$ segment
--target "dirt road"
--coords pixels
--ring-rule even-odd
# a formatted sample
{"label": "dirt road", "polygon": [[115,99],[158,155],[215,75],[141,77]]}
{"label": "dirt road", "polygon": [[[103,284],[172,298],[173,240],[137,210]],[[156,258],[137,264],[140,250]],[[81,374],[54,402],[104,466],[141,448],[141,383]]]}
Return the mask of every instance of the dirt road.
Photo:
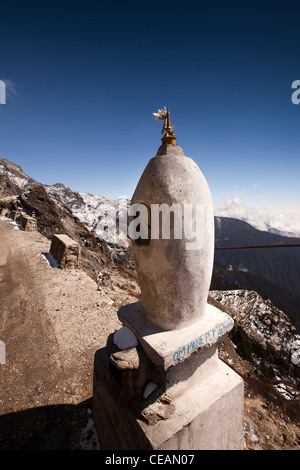
{"label": "dirt road", "polygon": [[41,402],[41,394],[43,403],[50,400],[50,394],[46,399],[45,390],[49,391],[55,383],[59,382],[63,368],[60,359],[49,356],[49,352],[57,349],[57,343],[54,331],[48,317],[45,313],[45,293],[42,287],[42,280],[36,276],[37,272],[36,260],[31,258],[26,249],[17,243],[13,225],[1,222],[0,227],[0,275],[1,279],[0,286],[1,312],[0,338],[6,343],[6,365],[1,368],[1,412],[8,413],[27,407],[39,406]]}
{"label": "dirt road", "polygon": [[[123,302],[137,300],[126,295],[124,289],[98,290],[96,284],[81,269],[65,270],[51,268],[43,255],[49,253],[50,241],[38,233],[21,231],[16,225],[6,220],[0,220],[0,338],[6,345],[6,363],[0,365],[0,449],[59,449],[78,448],[82,428],[87,425],[90,402],[92,394],[93,360],[95,351],[105,344],[108,334],[122,326],[117,318],[118,306]],[[97,444],[90,438],[89,445],[93,447]]]}

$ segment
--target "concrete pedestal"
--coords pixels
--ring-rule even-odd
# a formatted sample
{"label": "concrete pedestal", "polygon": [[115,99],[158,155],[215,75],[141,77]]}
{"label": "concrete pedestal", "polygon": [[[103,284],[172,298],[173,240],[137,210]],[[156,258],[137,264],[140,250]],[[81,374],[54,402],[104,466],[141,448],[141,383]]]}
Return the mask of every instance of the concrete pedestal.
{"label": "concrete pedestal", "polygon": [[79,243],[73,240],[65,234],[54,234],[53,237],[50,248],[50,252],[53,256],[62,269],[69,268],[78,267],[80,263],[81,250]]}
{"label": "concrete pedestal", "polygon": [[[93,414],[102,450],[133,450],[137,449],[174,450],[243,449],[243,381],[236,373],[218,358],[217,344],[233,326],[233,321],[229,316],[212,306],[207,304],[206,313],[200,321],[190,327],[169,331],[159,330],[145,319],[141,301],[119,309],[119,318],[136,336],[140,345],[121,352],[110,339],[105,347],[95,353],[94,373]],[[145,390],[150,383],[155,389],[149,396],[145,396]]]}
{"label": "concrete pedestal", "polygon": [[[131,245],[144,308],[148,318],[157,326],[168,329],[178,329],[192,324],[200,318],[205,307],[213,269],[214,249],[214,212],[211,194],[206,180],[200,169],[192,159],[184,155],[183,149],[179,145],[165,144],[158,149],[157,156],[149,160],[131,199],[131,208],[144,206],[148,210],[145,219],[136,217],[140,226],[146,227],[143,237],[150,235],[150,239],[136,239],[130,234],[132,241]],[[134,218],[136,214],[134,209],[130,215]]]}
{"label": "concrete pedestal", "polygon": [[141,421],[141,427],[151,444],[152,449],[169,450],[242,450],[244,445],[243,432],[243,385],[239,377],[224,363],[218,360],[218,365],[212,373],[203,378],[200,382],[195,384],[173,398],[174,412],[168,419],[159,421],[152,427]]}

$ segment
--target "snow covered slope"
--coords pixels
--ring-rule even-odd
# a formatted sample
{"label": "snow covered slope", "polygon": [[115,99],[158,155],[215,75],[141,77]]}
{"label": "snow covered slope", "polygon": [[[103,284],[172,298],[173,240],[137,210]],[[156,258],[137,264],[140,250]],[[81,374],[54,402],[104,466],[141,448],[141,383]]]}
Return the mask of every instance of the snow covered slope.
{"label": "snow covered slope", "polygon": [[89,230],[95,233],[100,238],[112,244],[127,247],[129,242],[126,235],[127,219],[127,211],[130,201],[124,198],[117,200],[108,199],[100,195],[93,195],[89,193],[81,192],[73,192],[70,188],[60,183],[53,185],[45,185],[46,191],[49,197],[61,205],[65,205],[70,208],[74,216],[78,218]]}
{"label": "snow covered slope", "polygon": [[21,167],[10,161],[6,159],[0,159],[0,177],[6,184],[6,189],[9,189],[11,193],[15,194],[19,194],[23,191],[28,187],[33,185],[38,184],[34,179],[30,177],[23,171]]}
{"label": "snow covered slope", "polygon": [[278,350],[282,348],[290,352],[295,341],[300,340],[300,336],[296,334],[296,329],[291,322],[285,313],[280,310],[268,299],[263,299],[257,292],[239,289],[237,290],[230,290],[222,291],[216,290],[209,293],[212,298],[220,303],[224,307],[229,309],[235,322],[244,328],[251,337],[262,343],[266,347],[268,343]]}

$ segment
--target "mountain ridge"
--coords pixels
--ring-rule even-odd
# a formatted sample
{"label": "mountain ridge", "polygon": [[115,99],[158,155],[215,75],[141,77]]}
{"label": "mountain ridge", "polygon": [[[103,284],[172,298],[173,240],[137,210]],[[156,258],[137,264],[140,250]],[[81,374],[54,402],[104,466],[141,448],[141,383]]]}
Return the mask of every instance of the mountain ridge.
{"label": "mountain ridge", "polygon": [[224,266],[215,263],[214,266],[210,290],[237,290],[242,289],[256,292],[265,300],[271,299],[275,306],[286,313],[298,332],[300,332],[300,318],[299,314],[300,308],[300,296],[279,286],[275,285],[270,281],[248,272],[240,271],[236,271],[231,267],[228,268]]}
{"label": "mountain ridge", "polygon": [[[295,352],[291,345],[298,337],[294,328],[284,312],[279,312],[279,303],[286,297],[292,297],[283,290],[278,294],[277,305],[271,301],[269,294],[277,290],[270,281],[261,281],[259,277],[247,272],[234,270],[228,263],[221,267],[215,264],[210,292],[208,301],[233,317],[235,322],[232,335],[228,336],[219,347],[220,357],[242,376],[245,383],[245,440],[247,449],[263,449],[300,448],[300,437],[295,427],[299,421],[299,367],[292,363],[291,356]],[[69,206],[64,204],[63,193],[68,194],[80,210],[82,201],[86,204],[88,198],[84,201],[83,193],[74,194],[71,190],[61,183],[51,186],[51,191],[59,190],[60,194],[50,197],[45,186],[28,180],[28,185],[24,180],[14,197],[8,197],[10,206],[36,216],[39,231],[50,240],[54,233],[64,233],[79,241],[84,253],[84,262],[82,266],[97,283],[99,273],[105,273],[107,277],[103,285],[99,285],[99,290],[106,289],[113,297],[116,289],[124,290],[124,303],[130,290],[139,298],[139,293],[135,276],[134,265],[129,251],[100,239],[95,232],[91,232],[74,214]],[[0,197],[4,195],[1,190],[1,183],[6,191],[15,194],[18,178],[25,177],[14,167],[11,183],[7,175],[0,174]],[[112,273],[119,267],[123,281],[106,288],[106,280],[112,281]],[[278,342],[285,346],[284,351],[276,349]],[[253,285],[258,289],[259,293],[252,289]],[[9,169],[6,163],[7,173]]]}
{"label": "mountain ridge", "polygon": [[[277,285],[290,291],[295,294],[299,294],[300,277],[300,247],[293,247],[265,248],[262,247],[254,249],[224,250],[216,250],[214,259],[216,264],[226,266],[232,266],[235,271],[245,271],[266,279]],[[268,232],[262,231],[256,229],[246,222],[236,219],[215,217],[215,244],[216,248],[238,247],[251,245],[286,244],[300,244],[300,238],[295,237],[291,238]]]}
{"label": "mountain ridge", "polygon": [[[256,229],[247,222],[232,218],[215,216],[215,236],[214,273],[217,273],[218,266],[232,267],[236,277],[239,272],[239,280],[237,284],[246,288],[255,288],[261,295],[269,297],[278,307],[286,311],[295,325],[300,329],[300,296],[298,287],[300,283],[300,248],[264,248],[237,250],[220,250],[219,248],[237,246],[300,242],[299,238],[292,238]],[[43,196],[45,202],[47,197],[48,201],[44,210],[49,215],[53,209],[55,213],[69,211],[66,217],[70,222],[72,215],[78,223],[100,240],[106,241],[116,261],[122,263],[126,258],[128,266],[133,266],[133,260],[130,253],[130,245],[126,235],[120,230],[110,234],[108,228],[111,223],[113,227],[116,222],[113,218],[120,217],[127,218],[126,211],[130,202],[126,200],[114,201],[104,197],[82,192],[75,192],[61,182],[53,185],[43,185],[24,173],[21,167],[5,159],[0,159],[0,189],[1,194],[19,195],[25,208],[28,203],[28,196],[33,205],[33,199],[30,195],[30,187],[37,198],[37,187],[43,187],[45,192]],[[233,281],[230,271],[226,271],[227,284]],[[57,210],[53,204],[50,210],[51,201],[57,205]],[[60,230],[64,230],[60,222]],[[53,218],[53,225],[57,223]],[[47,223],[49,233],[49,219]]]}

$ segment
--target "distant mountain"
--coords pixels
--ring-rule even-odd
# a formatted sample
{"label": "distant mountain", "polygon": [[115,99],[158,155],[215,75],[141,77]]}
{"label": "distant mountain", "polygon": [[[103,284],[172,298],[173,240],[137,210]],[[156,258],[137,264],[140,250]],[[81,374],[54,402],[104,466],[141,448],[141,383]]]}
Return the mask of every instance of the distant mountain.
{"label": "distant mountain", "polygon": [[274,284],[268,280],[245,271],[236,271],[231,267],[227,268],[220,265],[214,264],[213,274],[210,289],[212,291],[220,290],[221,291],[228,291],[241,290],[254,291],[266,301],[271,300],[275,306],[286,314],[299,333],[300,333],[300,294],[294,293]]}
{"label": "distant mountain", "polygon": [[295,341],[300,339],[300,335],[297,335],[295,327],[292,325],[287,315],[273,304],[271,300],[265,299],[256,292],[247,290],[239,289],[240,290],[210,291],[210,297],[218,302],[224,307],[229,309],[234,320],[248,332],[249,336],[262,343],[265,347],[268,345],[279,351],[283,348],[288,351],[291,350],[291,347]]}
{"label": "distant mountain", "polygon": [[273,227],[266,225],[267,231],[270,233],[276,234],[278,235],[287,237],[292,238],[298,238],[298,234],[297,233],[293,233],[289,231],[283,231]]}
{"label": "distant mountain", "polygon": [[[110,268],[115,262],[126,265],[131,263],[131,258],[123,253],[116,253],[107,245],[106,241],[99,239],[96,234],[91,232],[73,213],[69,207],[65,204],[49,197],[44,186],[25,174],[20,167],[6,160],[0,159],[0,207],[6,207],[10,210],[17,210],[25,212],[31,216],[34,214],[39,232],[51,240],[55,233],[65,234],[80,244],[81,248],[81,267],[95,280],[104,267]],[[57,185],[60,191],[62,186],[67,194],[74,199],[77,195],[63,185]]]}
{"label": "distant mountain", "polygon": [[1,197],[5,196],[18,195],[22,193],[27,188],[33,185],[38,184],[35,180],[24,173],[21,167],[10,161],[6,159],[0,159],[0,193]]}
{"label": "distant mountain", "polygon": [[[256,281],[252,280],[258,290],[263,285],[266,290],[266,284],[263,280],[269,281],[268,292],[274,291],[273,285],[278,286],[276,298],[282,309],[282,299],[289,296],[293,307],[290,313],[295,320],[295,311],[298,307],[300,279],[300,248],[267,248],[232,250],[217,250],[221,247],[233,247],[253,245],[294,243],[300,243],[300,238],[285,237],[275,233],[257,230],[246,222],[237,219],[222,217],[215,217],[215,264],[227,267],[231,266],[235,271],[247,273],[256,276]],[[109,231],[111,227],[115,228],[117,217],[117,226],[119,220],[127,221],[127,209],[130,202],[125,199],[117,201],[108,199],[103,196],[73,191],[62,183],[51,185],[42,185],[49,200],[55,203],[55,207],[63,209],[64,213],[68,210],[70,215],[76,218],[79,223],[101,240],[105,240],[116,249],[115,256],[117,256],[118,250],[127,249],[129,244],[126,234],[121,229]],[[42,186],[32,178],[24,173],[19,166],[5,159],[0,159],[0,196],[11,195],[23,195],[23,200],[26,200],[26,192],[37,185]]]}
{"label": "distant mountain", "polygon": [[73,192],[70,188],[60,183],[53,185],[44,185],[46,191],[49,197],[58,203],[65,205],[70,208],[73,214],[91,231],[101,238],[112,244],[128,247],[129,243],[125,232],[118,228],[118,222],[120,219],[127,223],[127,211],[130,201],[124,198],[117,200],[108,199],[100,195],[93,195],[89,193],[81,192]]}
{"label": "distant mountain", "polygon": [[[219,357],[242,376],[245,384],[245,441],[248,449],[294,449],[300,444],[297,424],[299,415],[299,352],[300,338],[293,325],[299,326],[300,298],[295,292],[289,291],[262,277],[262,274],[268,274],[284,261],[289,263],[286,268],[293,268],[297,280],[299,275],[298,250],[289,258],[287,248],[282,248],[282,258],[276,258],[281,250],[262,249],[215,251],[223,265],[215,263],[209,295],[208,302],[227,312],[234,320],[234,327],[219,346]],[[80,243],[82,250],[82,268],[95,280],[101,271],[111,272],[118,268],[126,276],[125,295],[132,282],[136,284],[134,266],[129,249],[122,249],[122,237],[111,239],[109,243],[100,238],[110,234],[105,225],[111,224],[111,211],[121,220],[129,201],[112,201],[100,196],[76,192],[60,183],[50,186],[42,185],[25,174],[20,167],[6,160],[0,160],[0,207],[21,210],[36,217],[38,229],[43,235],[51,239],[54,233],[64,233]],[[220,218],[216,219],[216,247],[287,242],[284,237],[256,230],[240,220]],[[249,272],[256,267],[259,275]],[[110,288],[115,291],[117,283]],[[288,275],[284,280],[290,282]]]}
{"label": "distant mountain", "polygon": [[[130,201],[124,198],[117,200],[108,199],[100,195],[94,195],[83,192],[75,192],[60,182],[53,185],[43,185],[26,174],[21,167],[6,159],[0,159],[0,197],[3,197],[23,194],[28,189],[37,185],[43,186],[49,198],[62,207],[68,207],[74,216],[90,231],[100,238],[114,245],[119,245],[122,247],[128,247],[129,243],[127,236],[119,227],[119,221],[127,221],[127,209]],[[112,229],[116,226],[116,230]]]}
{"label": "distant mountain", "polygon": [[[244,271],[268,280],[274,284],[293,292],[299,296],[300,276],[300,247],[287,248],[287,247],[280,248],[265,248],[229,250],[215,250],[215,263],[221,265],[229,267],[230,266],[237,271]],[[237,219],[222,217],[215,217],[215,248],[224,248],[257,245],[280,244],[290,244],[295,243],[300,244],[300,238],[286,237],[268,232],[257,230],[247,223]]]}

